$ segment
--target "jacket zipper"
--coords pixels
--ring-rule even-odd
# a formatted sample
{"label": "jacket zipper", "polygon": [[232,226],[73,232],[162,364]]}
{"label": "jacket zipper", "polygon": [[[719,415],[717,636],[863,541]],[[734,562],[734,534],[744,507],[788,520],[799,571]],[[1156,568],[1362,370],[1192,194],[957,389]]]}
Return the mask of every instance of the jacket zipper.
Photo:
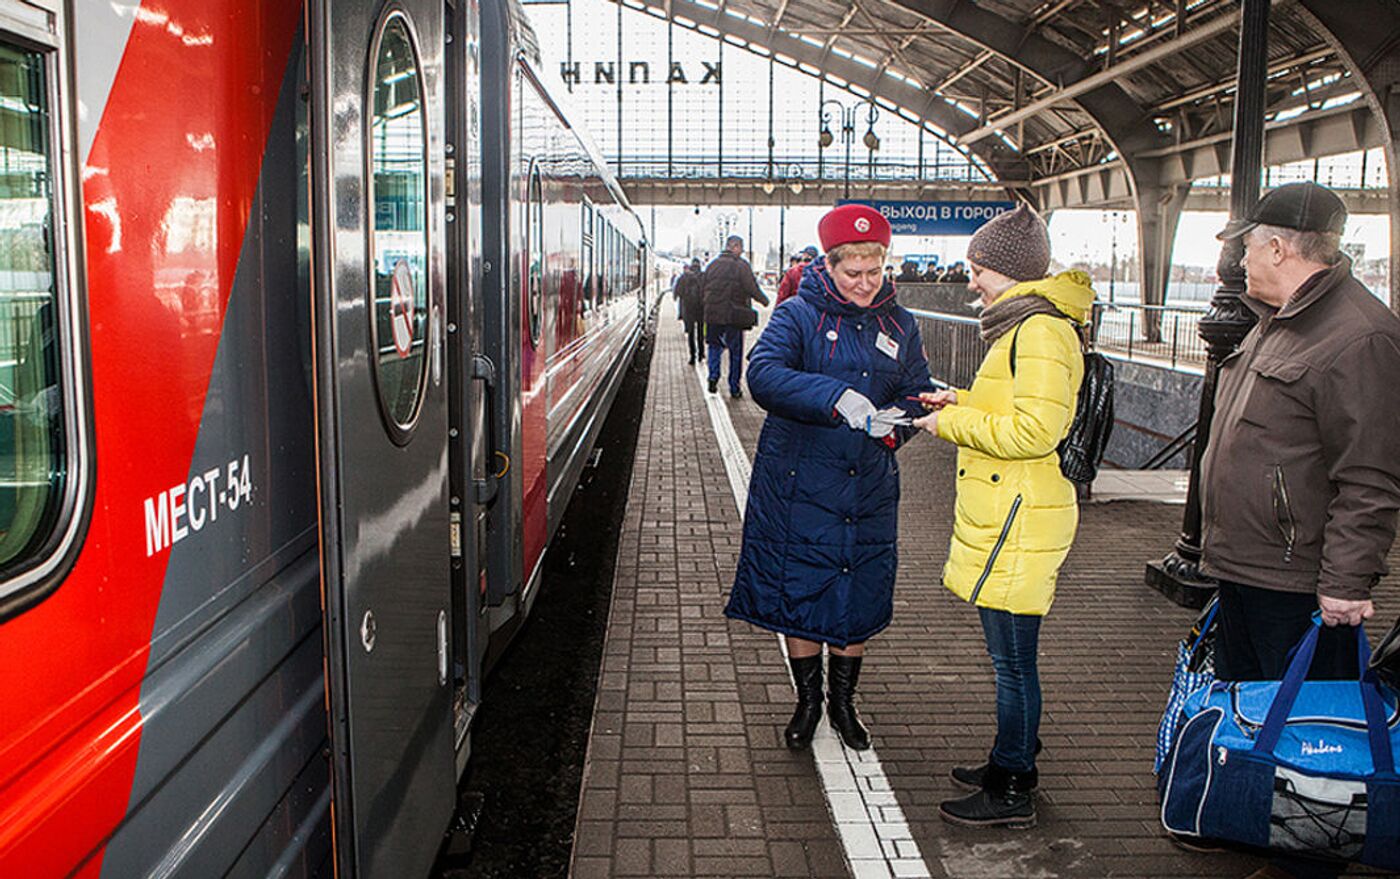
{"label": "jacket zipper", "polygon": [[1283,471],[1281,465],[1274,465],[1274,512],[1282,536],[1285,542],[1284,563],[1291,563],[1296,535],[1296,526],[1292,512]]}
{"label": "jacket zipper", "polygon": [[975,604],[980,593],[986,581],[991,573],[996,560],[1008,536],[1018,510],[1022,502],[1022,495],[1018,494],[1014,500],[1009,513],[997,541],[992,550],[983,571],[976,584],[970,598],[970,602]]}

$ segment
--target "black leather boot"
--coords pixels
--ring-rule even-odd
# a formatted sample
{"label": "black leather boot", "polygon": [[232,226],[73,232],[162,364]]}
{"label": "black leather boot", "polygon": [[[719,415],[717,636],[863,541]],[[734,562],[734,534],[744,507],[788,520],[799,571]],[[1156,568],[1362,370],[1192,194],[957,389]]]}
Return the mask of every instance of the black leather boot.
{"label": "black leather boot", "polygon": [[[990,757],[988,761],[980,766],[972,767],[955,767],[951,772],[951,776],[954,782],[969,790],[979,790],[984,786],[985,776],[992,763]],[[1028,772],[1030,789],[1035,790],[1038,786],[1038,771],[1033,768]],[[1043,748],[1041,740],[1037,737],[1035,749],[1035,755],[1039,755]]]}
{"label": "black leather boot", "polygon": [[829,673],[828,690],[828,711],[830,724],[839,735],[846,746],[855,750],[867,750],[870,746],[870,739],[868,731],[861,722],[853,703],[853,696],[857,685],[862,658],[832,654],[828,658]]}
{"label": "black leather boot", "polygon": [[1025,829],[1035,826],[1036,820],[1034,797],[1032,792],[1033,772],[1016,773],[991,763],[985,774],[982,789],[964,798],[942,802],[939,808],[940,816],[949,823],[973,827],[1005,827],[1009,829]]}
{"label": "black leather boot", "polygon": [[787,747],[792,750],[804,750],[810,743],[822,714],[822,685],[823,681],[822,656],[818,654],[810,657],[798,658],[789,657],[789,662],[797,689],[797,704],[792,717],[784,732],[784,736]]}

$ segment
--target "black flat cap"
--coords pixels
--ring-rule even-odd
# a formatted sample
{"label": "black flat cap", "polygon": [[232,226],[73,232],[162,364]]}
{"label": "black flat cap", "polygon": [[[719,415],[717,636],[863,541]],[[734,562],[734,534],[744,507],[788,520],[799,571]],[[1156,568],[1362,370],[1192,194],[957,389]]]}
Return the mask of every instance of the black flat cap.
{"label": "black flat cap", "polygon": [[1242,237],[1259,225],[1267,225],[1304,231],[1342,233],[1345,224],[1347,213],[1344,203],[1334,192],[1318,184],[1310,181],[1283,185],[1270,192],[1259,201],[1243,220],[1233,220],[1216,236],[1219,241]]}

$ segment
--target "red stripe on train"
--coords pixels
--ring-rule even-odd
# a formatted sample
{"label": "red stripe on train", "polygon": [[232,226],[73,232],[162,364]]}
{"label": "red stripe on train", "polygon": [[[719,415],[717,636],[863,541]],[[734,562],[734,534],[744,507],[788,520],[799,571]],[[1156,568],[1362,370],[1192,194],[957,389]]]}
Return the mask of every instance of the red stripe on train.
{"label": "red stripe on train", "polygon": [[142,500],[184,480],[189,470],[215,354],[277,99],[301,16],[300,3],[235,0],[148,0],[134,11],[135,21],[83,174],[96,449],[96,503],[85,547],[68,581],[45,602],[0,627],[0,692],[4,693],[6,721],[0,724],[0,876],[96,875],[100,871],[101,847],[126,812],[140,743],[139,695],[169,551],[146,557]]}

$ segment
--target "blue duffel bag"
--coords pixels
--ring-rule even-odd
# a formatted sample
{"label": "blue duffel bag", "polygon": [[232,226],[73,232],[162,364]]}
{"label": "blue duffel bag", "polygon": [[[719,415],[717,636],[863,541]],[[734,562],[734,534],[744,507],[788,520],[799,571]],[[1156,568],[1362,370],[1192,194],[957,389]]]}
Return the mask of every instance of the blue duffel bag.
{"label": "blue duffel bag", "polygon": [[1361,626],[1355,627],[1362,674],[1359,681],[1305,681],[1318,642],[1320,615],[1315,615],[1280,681],[1217,682],[1192,694],[1181,709],[1173,747],[1158,779],[1162,824],[1174,834],[1223,840],[1279,851],[1400,870],[1400,779],[1395,768],[1400,742],[1400,715],[1393,697],[1366,668],[1370,648]]}

